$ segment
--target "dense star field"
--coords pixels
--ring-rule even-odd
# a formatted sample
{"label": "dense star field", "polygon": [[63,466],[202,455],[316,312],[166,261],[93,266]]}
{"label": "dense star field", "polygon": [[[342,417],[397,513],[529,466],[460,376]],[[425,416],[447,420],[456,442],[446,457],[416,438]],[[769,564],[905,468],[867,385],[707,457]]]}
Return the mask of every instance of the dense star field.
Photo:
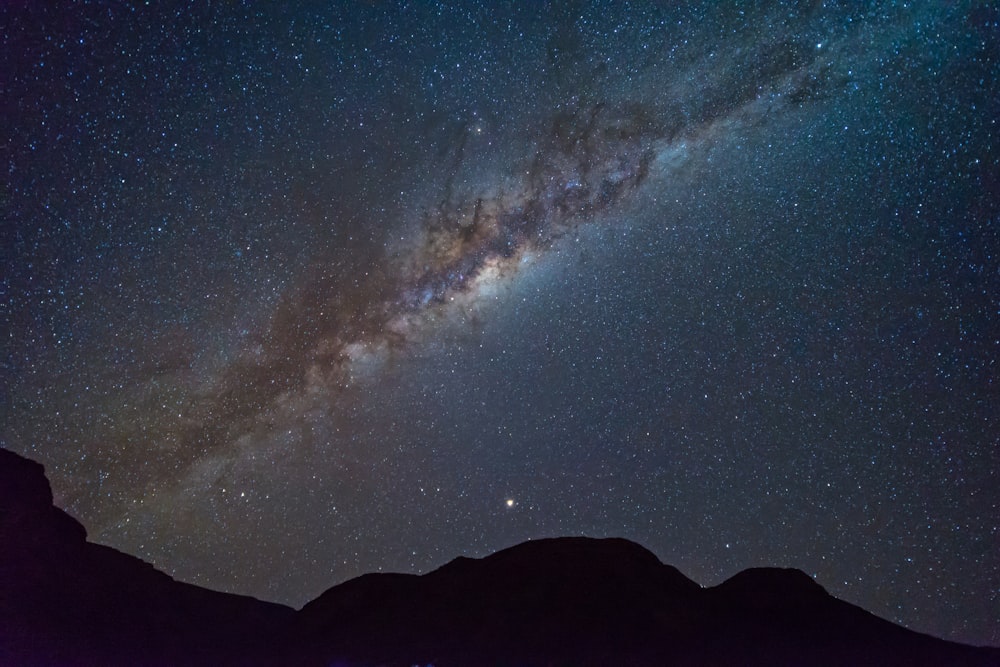
{"label": "dense star field", "polygon": [[426,572],[460,554],[479,556],[530,538],[568,534],[627,537],[707,586],[755,564],[809,571],[831,593],[916,630],[959,641],[1000,645],[1000,92],[1000,12],[989,2],[634,3],[594,2],[229,3],[5,2],[0,10],[4,161],[2,436],[5,446],[45,464],[59,505],[84,522],[92,539],[139,556],[181,580],[298,606],[346,578],[372,571]]}

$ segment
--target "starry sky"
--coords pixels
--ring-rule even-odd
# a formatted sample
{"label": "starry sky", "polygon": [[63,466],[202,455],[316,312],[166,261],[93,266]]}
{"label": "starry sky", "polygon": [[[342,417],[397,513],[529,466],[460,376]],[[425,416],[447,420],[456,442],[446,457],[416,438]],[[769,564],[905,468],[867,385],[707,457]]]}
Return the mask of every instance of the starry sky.
{"label": "starry sky", "polygon": [[1000,352],[1000,13],[987,2],[410,2],[5,2],[0,9],[0,79],[5,177],[1,237],[4,340],[0,411],[3,445],[46,464],[58,504],[85,523],[91,539],[137,555],[183,581],[299,606],[336,583],[369,571],[426,572],[461,554],[477,557],[533,537],[580,534],[634,539],[705,586],[756,564],[800,567],[837,596],[913,629],[960,641],[1000,645]]}

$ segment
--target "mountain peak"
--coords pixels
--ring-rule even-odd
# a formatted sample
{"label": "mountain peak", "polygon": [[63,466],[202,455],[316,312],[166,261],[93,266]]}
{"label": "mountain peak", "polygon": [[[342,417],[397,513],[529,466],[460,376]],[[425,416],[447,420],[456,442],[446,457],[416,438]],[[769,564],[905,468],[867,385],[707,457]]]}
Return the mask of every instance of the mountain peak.
{"label": "mountain peak", "polygon": [[575,536],[531,540],[499,551],[480,559],[459,558],[431,573],[429,577],[443,580],[464,576],[482,580],[482,586],[500,585],[512,589],[533,586],[538,590],[553,592],[564,589],[567,595],[581,588],[604,591],[608,596],[622,595],[629,591],[641,597],[649,591],[681,598],[700,589],[699,585],[687,578],[674,567],[663,564],[655,554],[640,545],[622,538],[595,538]]}
{"label": "mountain peak", "polygon": [[743,570],[712,589],[715,594],[755,601],[759,604],[772,603],[785,605],[794,602],[808,601],[820,597],[828,596],[827,591],[811,577],[800,570],[792,568],[756,567]]}
{"label": "mountain peak", "polygon": [[44,468],[41,464],[9,450],[0,448],[0,508],[8,510],[16,506],[24,510],[30,508],[42,508],[51,506],[53,499],[51,488],[44,472]]}
{"label": "mountain peak", "polygon": [[55,541],[65,545],[82,544],[86,538],[86,530],[78,521],[54,506],[51,487],[41,464],[8,450],[0,448],[0,534],[9,556],[16,550],[36,550]]}
{"label": "mountain peak", "polygon": [[453,567],[469,567],[473,562],[495,568],[526,566],[545,569],[554,568],[565,570],[579,564],[591,566],[601,563],[613,564],[617,567],[656,569],[664,566],[657,556],[641,545],[622,538],[594,538],[582,536],[569,536],[529,540],[493,553],[482,558],[472,558],[460,556],[438,570],[447,570]]}

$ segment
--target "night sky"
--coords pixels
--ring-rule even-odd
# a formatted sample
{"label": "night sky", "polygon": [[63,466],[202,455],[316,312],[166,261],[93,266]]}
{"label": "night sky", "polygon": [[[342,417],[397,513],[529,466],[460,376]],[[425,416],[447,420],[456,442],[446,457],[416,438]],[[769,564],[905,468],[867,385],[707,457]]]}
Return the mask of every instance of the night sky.
{"label": "night sky", "polygon": [[634,539],[705,586],[756,564],[802,568],[837,596],[913,629],[964,642],[1000,644],[1000,13],[989,2],[748,3],[502,2],[206,2],[4,2],[0,11],[0,95],[5,182],[2,197],[2,438],[5,446],[45,464],[59,505],[84,522],[91,539],[137,555],[183,581],[299,606],[336,583],[369,571],[426,572],[459,555],[480,556],[530,538],[574,534]]}

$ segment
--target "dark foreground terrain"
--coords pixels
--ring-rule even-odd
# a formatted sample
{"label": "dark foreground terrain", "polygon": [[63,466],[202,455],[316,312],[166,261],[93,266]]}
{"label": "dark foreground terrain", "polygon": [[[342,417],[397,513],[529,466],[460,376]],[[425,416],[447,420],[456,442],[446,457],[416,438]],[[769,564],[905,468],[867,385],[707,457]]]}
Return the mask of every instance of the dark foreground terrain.
{"label": "dark foreground terrain", "polygon": [[814,665],[999,666],[1000,649],[968,647],[909,631],[833,597],[801,571],[764,568],[746,570],[718,586],[704,589],[639,545],[618,539],[565,538],[528,542],[480,559],[459,558],[424,576],[393,574],[367,575],[332,588],[299,611],[246,597],[220,593],[178,582],[136,558],[88,541],[81,524],[56,507],[41,465],[0,448],[0,665],[40,666],[61,665],[331,665],[540,666],[557,665]]}

